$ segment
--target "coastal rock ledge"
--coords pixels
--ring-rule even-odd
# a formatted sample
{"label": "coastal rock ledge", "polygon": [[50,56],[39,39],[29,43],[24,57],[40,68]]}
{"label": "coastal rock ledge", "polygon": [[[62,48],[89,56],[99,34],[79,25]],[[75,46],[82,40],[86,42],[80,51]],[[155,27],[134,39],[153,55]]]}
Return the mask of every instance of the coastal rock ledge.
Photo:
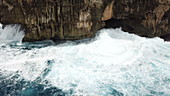
{"label": "coastal rock ledge", "polygon": [[95,32],[103,27],[108,28],[115,28],[122,27],[122,30],[142,36],[151,37],[160,36],[158,37],[163,37],[170,33],[170,0],[0,0],[0,21],[3,25],[12,24],[21,24],[26,30],[26,36],[24,37],[24,41],[33,41],[50,39],[55,40],[74,40],[86,38],[94,36]]}

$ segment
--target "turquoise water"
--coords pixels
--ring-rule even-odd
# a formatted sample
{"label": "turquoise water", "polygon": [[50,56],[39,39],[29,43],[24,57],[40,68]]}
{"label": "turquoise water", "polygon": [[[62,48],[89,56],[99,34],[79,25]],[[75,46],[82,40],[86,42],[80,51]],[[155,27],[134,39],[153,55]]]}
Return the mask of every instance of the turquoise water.
{"label": "turquoise water", "polygon": [[[23,38],[23,34],[21,34],[17,37],[18,39],[6,40],[10,38],[3,39],[3,41],[13,41],[11,42],[1,42],[0,53],[0,96],[170,96],[170,43],[166,42],[159,38],[154,38],[150,39],[141,37],[121,31],[121,29],[104,29],[100,31],[99,30],[98,34],[95,38],[87,40],[73,42],[69,41],[58,45],[51,41],[50,40],[46,41],[36,42],[30,43],[26,42],[21,44],[15,42],[20,42],[21,38]],[[7,27],[13,29],[13,27]]]}

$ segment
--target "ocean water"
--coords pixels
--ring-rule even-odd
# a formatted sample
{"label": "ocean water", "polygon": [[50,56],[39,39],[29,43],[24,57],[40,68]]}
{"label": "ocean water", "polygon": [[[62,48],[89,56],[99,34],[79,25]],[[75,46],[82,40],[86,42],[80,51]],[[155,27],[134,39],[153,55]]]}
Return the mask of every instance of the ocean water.
{"label": "ocean water", "polygon": [[21,30],[21,26],[16,24],[14,25],[8,25],[3,29],[2,30],[2,26],[0,23],[0,42],[1,46],[3,44],[15,43],[13,42],[21,43],[22,40],[24,36],[25,35],[24,30]]}
{"label": "ocean water", "polygon": [[24,31],[20,30],[19,25],[10,25],[3,29],[0,28],[0,96],[170,96],[170,42],[165,42],[159,38],[146,38],[124,32],[120,29],[102,29],[96,34],[95,38],[86,40],[81,40],[73,42],[69,41],[61,44],[56,44],[50,40],[38,42],[33,42],[31,43],[25,42],[21,44],[21,41],[24,36]]}

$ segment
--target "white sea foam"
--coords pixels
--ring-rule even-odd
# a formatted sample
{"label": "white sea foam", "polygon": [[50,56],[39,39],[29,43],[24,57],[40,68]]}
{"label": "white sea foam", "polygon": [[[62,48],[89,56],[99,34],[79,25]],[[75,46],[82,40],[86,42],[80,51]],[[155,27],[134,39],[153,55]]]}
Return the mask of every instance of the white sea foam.
{"label": "white sea foam", "polygon": [[2,28],[2,24],[0,22],[0,28]]}
{"label": "white sea foam", "polygon": [[0,44],[7,44],[12,42],[16,42],[21,43],[24,36],[25,35],[24,30],[21,30],[21,26],[16,24],[14,25],[7,25],[3,30],[2,28],[2,24],[0,24]]}
{"label": "white sea foam", "polygon": [[[45,80],[49,81],[50,84],[61,89],[69,94],[76,96],[123,96],[121,95],[130,96],[147,96],[158,95],[166,96],[170,95],[170,43],[166,42],[159,38],[155,38],[151,39],[144,38],[131,34],[126,33],[118,29],[105,29],[101,30],[99,36],[96,36],[95,40],[89,43],[83,43],[76,45],[68,43],[56,46],[51,46],[39,49],[25,50],[18,48],[12,48],[8,47],[0,49],[0,67],[1,71],[4,70],[11,72],[19,71],[22,77],[28,80],[34,81],[39,77],[41,77],[42,82]],[[51,69],[46,73],[43,71],[47,69]]]}

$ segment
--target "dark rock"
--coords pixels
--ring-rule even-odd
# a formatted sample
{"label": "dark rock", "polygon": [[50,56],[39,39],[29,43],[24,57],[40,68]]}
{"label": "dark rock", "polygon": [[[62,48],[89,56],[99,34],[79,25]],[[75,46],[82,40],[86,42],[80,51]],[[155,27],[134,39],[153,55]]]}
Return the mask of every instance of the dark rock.
{"label": "dark rock", "polygon": [[[128,32],[137,34],[141,36],[152,37],[165,35],[170,33],[169,19],[169,15],[167,14],[170,14],[169,10],[170,6],[170,1],[166,0],[163,1],[159,0],[115,0],[113,11],[113,16],[111,17],[115,19],[111,19],[106,21],[106,27],[109,27],[107,26],[109,22],[109,26],[110,24],[112,28],[119,27],[121,26],[123,30]],[[120,22],[115,21],[116,18]]]}
{"label": "dark rock", "polygon": [[33,41],[50,39],[59,40],[67,39],[72,40],[85,38],[90,37],[92,37],[98,29],[99,29],[105,24],[101,22],[102,13],[107,5],[111,0],[106,1],[108,2],[104,2],[101,0],[0,0],[0,23],[5,24],[13,24],[18,23],[26,26],[27,32],[26,37],[25,35],[24,41]]}
{"label": "dark rock", "polygon": [[166,41],[170,41],[170,34],[168,34],[166,35],[160,36],[160,38],[164,39]]}
{"label": "dark rock", "polygon": [[24,25],[26,29],[27,33],[23,41],[32,41],[52,39],[55,40],[74,40],[92,37],[98,29],[104,27],[104,20],[106,23],[106,28],[113,28],[122,27],[122,30],[142,36],[150,37],[161,36],[168,34],[170,34],[170,23],[169,25],[170,20],[169,16],[170,12],[170,0],[0,0],[0,23],[5,24],[14,24],[18,23]]}

